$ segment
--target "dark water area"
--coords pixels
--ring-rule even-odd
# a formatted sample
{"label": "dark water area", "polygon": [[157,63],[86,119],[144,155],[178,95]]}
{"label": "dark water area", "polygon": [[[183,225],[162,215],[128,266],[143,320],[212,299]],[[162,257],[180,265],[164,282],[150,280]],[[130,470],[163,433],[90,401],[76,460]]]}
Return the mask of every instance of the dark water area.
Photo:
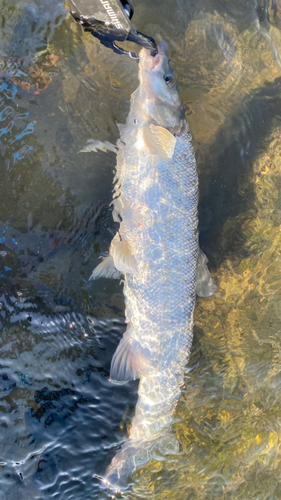
{"label": "dark water area", "polygon": [[[0,152],[1,156],[0,207],[0,500],[107,499],[114,495],[98,479],[127,435],[137,398],[137,382],[116,386],[109,381],[110,361],[125,328],[122,286],[117,280],[88,281],[102,253],[107,252],[117,227],[110,217],[115,159],[113,152],[79,153],[89,138],[115,143],[118,137],[117,123],[125,123],[131,94],[137,86],[137,63],[104,48],[74,22],[59,0],[1,1],[0,62]],[[178,81],[197,154],[200,189],[199,218],[200,244],[210,261],[212,274],[219,288],[213,298],[197,300],[192,355],[186,369],[186,384],[176,412],[173,431],[180,441],[180,452],[136,470],[123,497],[130,499],[263,500],[280,498],[281,386],[280,369],[281,271],[281,134],[281,3],[277,1],[277,15],[261,0],[134,1],[136,29],[169,43],[171,60]]]}

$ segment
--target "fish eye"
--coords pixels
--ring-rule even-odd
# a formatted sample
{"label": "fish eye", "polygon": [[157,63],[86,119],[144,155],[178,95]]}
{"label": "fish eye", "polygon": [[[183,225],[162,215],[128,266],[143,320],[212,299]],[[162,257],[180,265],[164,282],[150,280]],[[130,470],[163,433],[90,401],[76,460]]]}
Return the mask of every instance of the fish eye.
{"label": "fish eye", "polygon": [[169,88],[172,88],[175,84],[175,78],[171,75],[167,75],[169,74],[165,75],[163,76],[165,77],[163,77],[166,84]]}

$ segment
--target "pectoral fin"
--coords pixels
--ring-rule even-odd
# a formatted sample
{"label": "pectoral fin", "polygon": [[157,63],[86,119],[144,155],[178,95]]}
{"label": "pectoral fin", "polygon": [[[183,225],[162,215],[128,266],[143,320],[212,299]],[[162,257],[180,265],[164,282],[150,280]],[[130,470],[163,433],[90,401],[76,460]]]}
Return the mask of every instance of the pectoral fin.
{"label": "pectoral fin", "polygon": [[89,279],[91,280],[95,280],[102,277],[104,278],[119,279],[121,276],[120,270],[119,272],[114,265],[113,259],[111,255],[107,257],[103,258],[102,262],[94,269]]}
{"label": "pectoral fin", "polygon": [[122,240],[112,246],[111,251],[111,255],[112,255],[115,267],[123,274],[128,273],[134,274],[137,270],[137,263],[135,258],[132,253],[130,245],[126,240]]}
{"label": "pectoral fin", "polygon": [[110,151],[116,153],[117,153],[117,147],[108,141],[104,141],[104,142],[98,140],[90,139],[86,141],[88,142],[87,143],[83,149],[78,152],[78,153],[87,152],[97,152],[98,149],[104,152],[106,152]]}
{"label": "pectoral fin", "polygon": [[197,261],[196,278],[195,289],[197,296],[202,297],[208,297],[214,294],[217,288],[213,281],[210,273],[207,266],[208,260],[206,256],[200,248],[199,249],[198,257]]}
{"label": "pectoral fin", "polygon": [[143,142],[145,146],[151,153],[159,156],[162,158],[172,158],[173,156],[176,143],[176,139],[173,134],[163,127],[151,124],[141,129]]}

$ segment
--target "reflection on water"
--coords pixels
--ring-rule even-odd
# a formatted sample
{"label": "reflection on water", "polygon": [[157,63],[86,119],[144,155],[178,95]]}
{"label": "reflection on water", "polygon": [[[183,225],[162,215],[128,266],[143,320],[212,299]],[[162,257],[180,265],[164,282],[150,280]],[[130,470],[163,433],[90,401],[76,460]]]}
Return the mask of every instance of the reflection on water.
{"label": "reflection on water", "polygon": [[[131,93],[137,87],[137,66],[134,61],[116,55],[103,48],[70,19],[59,0],[14,2],[10,0],[1,3],[2,25],[0,36],[0,133],[1,169],[0,192],[1,206],[0,229],[0,350],[0,497],[5,500],[46,499],[107,499],[113,495],[94,476],[102,474],[127,433],[137,396],[137,382],[115,387],[108,380],[110,360],[124,330],[122,285],[114,281],[87,282],[101,252],[107,251],[115,230],[110,207],[115,158],[113,153],[77,154],[90,138],[115,142],[118,136],[117,122],[125,122]],[[194,140],[200,179],[200,240],[211,262],[218,289],[213,298],[198,300],[192,357],[187,367],[186,385],[175,416],[174,431],[181,444],[180,453],[137,470],[124,498],[253,500],[280,498],[280,448],[281,432],[280,409],[280,339],[281,297],[280,293],[281,147],[280,131],[281,47],[280,22],[269,8],[269,23],[261,1],[191,0],[152,2],[135,0],[135,26],[149,35],[167,40]]]}

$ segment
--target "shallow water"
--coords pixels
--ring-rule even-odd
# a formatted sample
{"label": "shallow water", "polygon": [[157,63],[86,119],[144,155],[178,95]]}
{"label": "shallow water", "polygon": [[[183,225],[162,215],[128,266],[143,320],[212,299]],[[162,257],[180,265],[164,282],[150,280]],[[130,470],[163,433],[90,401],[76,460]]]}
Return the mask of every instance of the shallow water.
{"label": "shallow water", "polygon": [[[17,2],[11,0],[1,1],[2,29],[0,33],[0,140],[1,162],[0,196],[1,204],[0,231],[0,353],[0,500],[105,499],[113,496],[95,477],[103,474],[118,446],[125,438],[137,397],[137,382],[117,387],[108,381],[110,360],[124,330],[124,305],[121,285],[114,281],[87,281],[102,252],[106,252],[115,230],[110,208],[115,157],[113,153],[77,154],[90,137],[115,143],[118,136],[117,123],[126,119],[131,92],[137,87],[137,64],[100,46],[71,19],[58,0]],[[171,60],[178,80],[197,153],[200,187],[200,241],[219,289],[213,298],[197,300],[192,356],[186,369],[186,384],[175,415],[173,430],[182,445],[179,453],[136,470],[124,497],[130,499],[267,500],[280,498],[281,383],[280,330],[281,308],[280,276],[281,262],[281,134],[280,113],[281,105],[281,23],[271,15],[268,23],[260,2],[216,0],[140,1],[135,1],[134,25],[141,31],[169,43]]]}

